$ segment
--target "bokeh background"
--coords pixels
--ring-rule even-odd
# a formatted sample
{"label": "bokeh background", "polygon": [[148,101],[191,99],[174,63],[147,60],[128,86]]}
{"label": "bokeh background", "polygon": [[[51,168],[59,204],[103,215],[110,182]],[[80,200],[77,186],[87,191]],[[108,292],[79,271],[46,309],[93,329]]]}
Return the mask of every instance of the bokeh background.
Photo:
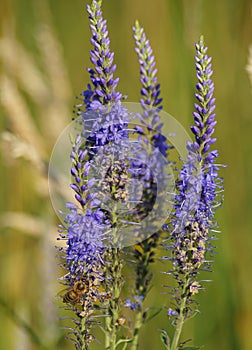
{"label": "bokeh background", "polygon": [[[1,166],[0,229],[0,349],[8,350],[63,349],[73,349],[73,345],[64,339],[64,331],[58,321],[62,313],[59,300],[55,296],[59,290],[57,279],[60,273],[54,247],[57,234],[57,220],[49,199],[47,185],[47,166],[52,148],[58,136],[71,119],[75,98],[86,86],[88,79],[86,68],[89,64],[90,36],[86,11],[87,0],[0,0],[0,92]],[[115,59],[122,93],[128,95],[128,101],[134,102],[139,100],[139,84],[137,59],[133,50],[132,25],[137,18],[144,27],[155,52],[164,103],[164,109],[175,117],[188,129],[192,119],[193,97],[195,81],[194,56],[194,44],[203,33],[213,62],[218,124],[216,128],[217,144],[220,154],[219,162],[229,166],[221,172],[225,179],[225,203],[218,212],[218,220],[222,231],[216,244],[218,252],[216,256],[212,274],[205,277],[213,280],[199,297],[201,314],[189,321],[185,327],[183,339],[193,338],[194,344],[205,344],[205,350],[252,350],[252,214],[252,141],[252,57],[250,77],[247,68],[249,57],[249,47],[252,43],[252,0],[103,0],[103,12],[108,21],[112,49],[115,53]],[[141,337],[143,350],[161,349],[158,328],[170,329],[163,314],[149,323]],[[155,268],[154,284],[149,300],[158,306],[168,302],[166,295],[160,295],[160,287],[164,282],[164,277],[158,272],[164,268],[160,263]],[[102,349],[98,342],[92,349]]]}

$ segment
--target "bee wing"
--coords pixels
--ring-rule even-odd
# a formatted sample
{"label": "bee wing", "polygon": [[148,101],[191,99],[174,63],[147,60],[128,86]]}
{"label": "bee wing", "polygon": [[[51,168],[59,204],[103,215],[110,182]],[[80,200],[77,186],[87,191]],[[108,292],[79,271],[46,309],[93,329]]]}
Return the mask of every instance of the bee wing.
{"label": "bee wing", "polygon": [[67,287],[65,288],[62,290],[61,290],[57,293],[57,297],[61,297],[61,298],[65,296],[65,294],[72,288]]}

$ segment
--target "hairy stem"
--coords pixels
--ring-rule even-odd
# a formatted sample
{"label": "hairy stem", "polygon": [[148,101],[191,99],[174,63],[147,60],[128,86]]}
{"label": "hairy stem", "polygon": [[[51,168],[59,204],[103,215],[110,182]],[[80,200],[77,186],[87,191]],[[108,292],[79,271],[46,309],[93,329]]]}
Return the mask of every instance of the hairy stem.
{"label": "hairy stem", "polygon": [[131,350],[136,350],[138,349],[139,341],[139,333],[141,328],[143,324],[143,320],[142,309],[138,311],[136,316],[134,328],[133,337],[132,341]]}
{"label": "hairy stem", "polygon": [[[186,307],[187,300],[187,296],[186,291],[190,282],[188,276],[185,276],[185,280],[181,295],[181,301],[179,310],[179,314],[177,318],[175,331],[173,337],[171,345],[170,350],[178,350],[178,347],[181,334],[185,320],[184,311]],[[184,298],[183,296],[184,294]]]}
{"label": "hairy stem", "polygon": [[120,252],[119,248],[112,248],[110,254],[111,254],[111,258],[110,275],[108,281],[107,280],[108,286],[108,290],[111,296],[109,300],[108,307],[108,317],[106,317],[106,325],[105,346],[106,350],[116,350],[117,335],[118,325],[118,321],[120,309],[120,296],[122,284],[122,263],[120,257]]}
{"label": "hairy stem", "polygon": [[87,340],[87,334],[90,330],[90,327],[88,327],[87,322],[87,317],[83,317],[81,321],[81,333],[83,348],[83,350],[89,350],[89,346]]}

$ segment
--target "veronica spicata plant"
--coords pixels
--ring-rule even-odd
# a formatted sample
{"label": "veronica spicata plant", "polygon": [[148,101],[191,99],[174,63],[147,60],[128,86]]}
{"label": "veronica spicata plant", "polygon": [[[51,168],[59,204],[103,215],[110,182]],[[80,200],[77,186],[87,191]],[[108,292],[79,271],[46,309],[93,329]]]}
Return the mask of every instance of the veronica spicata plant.
{"label": "veronica spicata plant", "polygon": [[[67,310],[73,311],[73,327],[69,327],[69,337],[74,343],[77,350],[88,350],[95,339],[94,328],[101,328],[105,333],[104,346],[106,350],[127,349],[137,350],[139,346],[139,334],[147,319],[154,316],[148,314],[150,306],[144,307],[152,279],[151,266],[154,262],[157,249],[162,246],[160,220],[167,194],[164,184],[170,180],[165,171],[168,162],[168,151],[172,148],[163,134],[160,119],[162,107],[155,60],[150,44],[142,27],[136,22],[133,28],[137,55],[140,67],[141,97],[140,102],[141,112],[133,114],[122,104],[122,94],[117,91],[118,78],[113,77],[117,66],[113,63],[114,54],[111,50],[106,21],[101,14],[102,0],[93,0],[87,7],[90,24],[92,48],[89,55],[93,67],[88,69],[91,81],[78,98],[78,103],[75,107],[76,135],[71,137],[72,147],[70,157],[73,200],[65,204],[64,223],[59,229],[59,239],[66,244],[59,247],[65,272],[61,280],[67,289],[62,296]],[[212,136],[215,123],[211,60],[206,54],[206,49],[202,37],[196,47],[197,90],[194,117],[195,126],[190,127],[196,140],[187,144],[188,156],[179,175],[170,232],[165,245],[172,255],[164,260],[172,260],[172,269],[167,272],[175,278],[177,285],[173,290],[174,302],[168,310],[168,316],[172,317],[175,331],[172,341],[164,330],[163,344],[170,350],[183,349],[179,341],[184,322],[196,312],[194,297],[202,287],[198,276],[201,269],[210,269],[206,254],[212,251],[211,241],[214,237],[214,215],[217,204],[216,191],[222,189],[215,160],[218,151],[210,151],[210,145],[216,141]],[[123,275],[124,258],[131,261],[130,268],[134,270],[134,287],[122,299],[122,291],[125,280]],[[126,321],[124,306],[134,311],[134,320]],[[155,203],[159,199],[156,217],[151,216]],[[128,180],[136,184],[135,194],[130,187]],[[124,246],[134,245],[125,251]],[[145,235],[149,229],[151,234]]]}
{"label": "veronica spicata plant", "polygon": [[218,195],[222,190],[222,182],[218,175],[219,167],[216,163],[217,150],[211,150],[211,145],[217,140],[213,136],[215,124],[215,100],[213,96],[214,84],[211,78],[212,74],[211,59],[207,54],[207,48],[204,43],[203,36],[196,45],[196,53],[195,60],[197,80],[195,95],[196,99],[194,117],[194,125],[190,127],[195,139],[187,144],[188,158],[180,172],[177,183],[177,193],[175,197],[175,213],[172,219],[172,230],[167,247],[172,253],[172,270],[168,272],[175,278],[177,284],[173,291],[173,306],[168,309],[168,315],[175,327],[175,331],[171,342],[168,336],[163,338],[167,349],[171,350],[184,349],[179,343],[184,322],[198,312],[195,297],[203,287],[199,275],[202,270],[210,270],[210,261],[208,257],[213,251],[213,247],[211,243],[215,236],[216,224],[214,218],[216,208],[220,205]]}
{"label": "veronica spicata plant", "polygon": [[[140,101],[142,108],[142,113],[138,115],[142,125],[135,127],[139,134],[138,140],[143,142],[149,146],[149,150],[147,160],[156,169],[160,168],[160,172],[157,178],[159,181],[161,177],[165,177],[164,170],[160,162],[160,156],[167,157],[167,151],[168,147],[166,138],[161,133],[163,125],[159,123],[160,119],[159,113],[162,109],[160,93],[160,85],[157,81],[157,72],[155,59],[152,49],[144,31],[137,20],[133,28],[137,54],[140,67],[141,95]],[[143,240],[133,247],[134,265],[136,280],[133,294],[131,299],[127,297],[126,306],[135,312],[135,321],[133,331],[131,349],[133,350],[138,349],[139,343],[139,333],[141,328],[148,318],[147,308],[142,307],[151,285],[152,275],[150,266],[155,260],[155,254],[160,236],[160,232],[154,232],[149,238]],[[144,174],[145,179],[142,199],[143,203],[137,214],[143,216],[147,215],[152,208],[156,193],[156,183],[151,181],[149,176],[146,176],[146,170]]]}
{"label": "veronica spicata plant", "polygon": [[[119,299],[122,282],[120,250],[116,246],[115,240],[118,233],[116,208],[107,208],[101,207],[101,200],[105,201],[103,196],[107,194],[116,197],[120,189],[122,193],[124,185],[121,180],[116,187],[115,182],[124,170],[124,164],[117,156],[116,161],[112,160],[109,168],[110,175],[105,171],[98,180],[94,175],[97,167],[94,159],[102,146],[113,142],[113,151],[126,136],[127,116],[125,110],[120,104],[121,94],[115,90],[119,79],[113,76],[116,67],[113,63],[113,54],[110,50],[110,43],[105,21],[102,16],[101,7],[101,1],[94,1],[87,6],[90,22],[92,49],[90,53],[94,68],[88,68],[92,85],[88,84],[88,88],[82,94],[80,98],[81,102],[76,107],[76,115],[81,118],[81,131],[73,141],[71,157],[72,164],[71,173],[73,180],[71,187],[75,194],[75,202],[66,204],[68,212],[65,216],[65,226],[60,228],[60,239],[66,240],[66,249],[61,249],[64,262],[63,266],[67,271],[63,279],[68,288],[67,292],[63,297],[63,301],[67,304],[67,308],[72,309],[76,316],[73,320],[76,326],[69,331],[74,335],[73,340],[77,349],[88,349],[90,343],[94,338],[91,332],[93,326],[97,324],[97,309],[106,319],[104,328],[106,333],[105,345],[107,349],[115,349],[120,305]],[[101,170],[107,164],[99,164]],[[106,246],[111,240],[111,247]],[[99,304],[103,306],[99,308]]]}

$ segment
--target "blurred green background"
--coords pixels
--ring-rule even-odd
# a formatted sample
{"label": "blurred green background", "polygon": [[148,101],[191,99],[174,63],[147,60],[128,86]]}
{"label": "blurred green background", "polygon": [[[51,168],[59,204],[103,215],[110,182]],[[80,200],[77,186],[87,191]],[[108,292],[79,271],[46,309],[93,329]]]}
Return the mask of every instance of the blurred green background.
{"label": "blurred green background", "polygon": [[[49,199],[47,185],[47,165],[53,145],[61,132],[71,119],[75,97],[87,86],[88,75],[85,69],[89,64],[90,35],[85,7],[88,1],[36,0],[1,0],[0,5],[0,93],[1,162],[0,233],[0,349],[13,350],[33,350],[43,348],[38,345],[40,340],[50,349],[73,349],[73,345],[64,339],[64,331],[59,328],[58,319],[63,311],[57,307],[58,300],[55,296],[59,290],[57,279],[60,273],[54,247],[57,234],[57,221]],[[217,146],[220,152],[219,161],[229,166],[221,172],[225,179],[225,203],[218,213],[218,219],[222,232],[217,243],[217,253],[213,267],[214,273],[205,277],[213,280],[199,297],[201,314],[189,321],[185,328],[183,339],[193,338],[194,344],[205,344],[205,350],[252,350],[252,229],[252,157],[252,57],[250,77],[246,69],[252,37],[252,0],[103,0],[103,12],[108,21],[108,27],[120,79],[119,90],[128,96],[128,101],[138,101],[140,88],[136,55],[133,50],[132,25],[137,18],[143,26],[150,40],[156,57],[165,109],[188,128],[192,121],[193,99],[195,81],[194,54],[194,44],[203,33],[213,59],[217,120],[216,135],[218,139]],[[157,328],[169,328],[164,315],[151,321],[141,336],[143,350],[162,349]],[[154,285],[149,300],[157,304],[168,303],[165,295],[160,296],[160,287],[164,282],[158,270],[165,268],[159,264],[155,271]],[[27,335],[26,325],[31,325],[35,333]],[[93,349],[102,349],[102,345],[96,344]]]}

